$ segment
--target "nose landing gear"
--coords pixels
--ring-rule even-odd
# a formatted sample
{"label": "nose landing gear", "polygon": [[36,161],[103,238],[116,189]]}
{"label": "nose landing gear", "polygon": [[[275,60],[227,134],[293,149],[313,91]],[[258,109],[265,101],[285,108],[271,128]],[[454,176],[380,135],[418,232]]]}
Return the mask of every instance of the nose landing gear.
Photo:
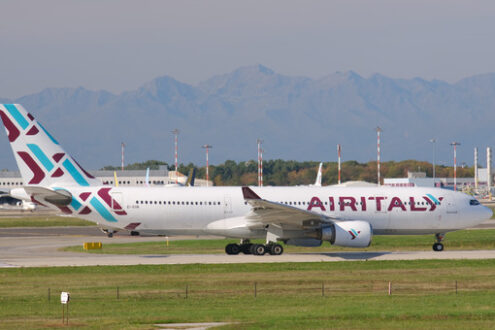
{"label": "nose landing gear", "polygon": [[438,242],[434,243],[432,247],[434,251],[439,252],[443,251],[444,249],[444,247],[442,243],[441,243],[443,240],[445,236],[445,234],[439,233],[438,232],[435,236],[437,241]]}

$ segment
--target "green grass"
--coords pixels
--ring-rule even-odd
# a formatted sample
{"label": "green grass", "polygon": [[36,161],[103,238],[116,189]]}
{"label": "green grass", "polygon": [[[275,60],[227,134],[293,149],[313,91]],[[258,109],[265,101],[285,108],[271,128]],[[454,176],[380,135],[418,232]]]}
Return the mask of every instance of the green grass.
{"label": "green grass", "polygon": [[[167,248],[165,240],[158,242],[147,242],[116,244],[104,244],[102,250],[92,250],[86,251],[82,249],[82,246],[73,246],[65,248],[62,250],[76,252],[100,253],[113,254],[200,254],[223,253],[226,244],[230,242],[239,242],[231,239],[198,240],[186,240],[170,241]],[[285,245],[284,248],[286,253],[309,252],[317,253],[328,252],[351,251],[402,251],[421,250],[430,251],[434,240],[434,235],[421,235],[419,236],[374,236],[370,247],[362,249],[355,249],[330,246],[328,242],[323,243],[322,247],[310,248],[289,246]],[[488,249],[495,249],[495,229],[487,230],[465,230],[448,233],[444,241],[445,248],[449,250],[465,250]]]}
{"label": "green grass", "polygon": [[[57,327],[61,325],[60,290],[71,291],[70,320],[73,327],[151,329],[155,323],[224,321],[237,323],[226,327],[231,329],[290,328],[492,328],[495,324],[495,260],[387,261],[265,264],[126,266],[0,269],[0,328],[38,328]],[[387,295],[389,280],[393,286],[392,296]],[[254,298],[254,282],[257,288],[257,296]],[[51,300],[48,302],[48,287],[51,291]],[[455,291],[456,280],[458,284],[458,295]],[[322,283],[326,291],[322,297]],[[189,289],[186,300],[186,285]]]}
{"label": "green grass", "polygon": [[96,225],[92,222],[77,218],[54,216],[28,216],[26,217],[0,217],[0,228],[19,227],[42,227],[65,226],[92,226]]}

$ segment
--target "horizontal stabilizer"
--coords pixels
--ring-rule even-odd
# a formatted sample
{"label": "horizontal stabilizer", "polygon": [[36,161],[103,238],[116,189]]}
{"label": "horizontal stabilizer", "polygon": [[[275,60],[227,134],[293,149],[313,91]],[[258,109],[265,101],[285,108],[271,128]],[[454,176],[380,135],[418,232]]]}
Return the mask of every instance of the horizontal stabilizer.
{"label": "horizontal stabilizer", "polygon": [[34,186],[25,186],[24,188],[27,194],[31,195],[35,200],[42,203],[45,202],[58,206],[65,206],[69,205],[72,201],[72,196],[69,191],[63,190],[54,190],[47,188],[40,187]]}

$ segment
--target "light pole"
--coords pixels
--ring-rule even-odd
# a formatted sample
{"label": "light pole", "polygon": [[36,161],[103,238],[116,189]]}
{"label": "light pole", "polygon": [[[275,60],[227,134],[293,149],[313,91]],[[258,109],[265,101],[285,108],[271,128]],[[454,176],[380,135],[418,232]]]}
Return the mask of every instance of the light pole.
{"label": "light pole", "polygon": [[456,172],[457,168],[456,161],[456,149],[458,145],[460,145],[461,144],[457,142],[453,142],[449,145],[452,145],[454,148],[454,191],[457,191],[456,184]]}
{"label": "light pole", "polygon": [[380,187],[381,183],[380,158],[381,147],[380,149],[380,138],[382,130],[380,127],[376,127],[377,137],[377,178],[378,184]]}
{"label": "light pole", "polygon": [[207,180],[206,185],[209,186],[209,149],[213,147],[212,146],[207,144],[206,144],[201,147],[206,149],[206,182]]}
{"label": "light pole", "polygon": [[172,132],[174,135],[174,146],[175,144],[174,153],[175,170],[176,180],[176,184],[178,184],[178,137],[179,131],[178,129],[174,129]]}
{"label": "light pole", "polygon": [[264,141],[260,139],[257,139],[258,151],[258,186],[262,187],[263,185],[263,162],[262,157],[263,152],[262,148],[262,144]]}
{"label": "light pole", "polygon": [[121,170],[124,171],[124,160],[125,150],[125,146],[124,142],[121,142]]}
{"label": "light pole", "polygon": [[338,184],[341,184],[341,145],[339,144],[337,145],[338,157]]}
{"label": "light pole", "polygon": [[435,152],[436,140],[437,139],[433,138],[429,140],[433,145],[433,181],[435,187],[436,170],[435,172]]}

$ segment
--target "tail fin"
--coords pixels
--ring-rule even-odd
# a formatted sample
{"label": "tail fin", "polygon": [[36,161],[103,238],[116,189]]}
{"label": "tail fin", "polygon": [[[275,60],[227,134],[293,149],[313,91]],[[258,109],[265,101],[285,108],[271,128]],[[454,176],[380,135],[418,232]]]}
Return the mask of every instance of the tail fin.
{"label": "tail fin", "polygon": [[65,152],[59,144],[30,113],[27,112],[21,105],[15,104],[0,104],[0,115],[6,130],[14,155],[25,185],[37,185],[47,187],[65,185],[77,185],[82,186],[101,185],[101,181],[96,179],[87,172],[69,155]]}
{"label": "tail fin", "polygon": [[195,167],[191,168],[188,175],[187,180],[185,185],[188,186],[194,186],[196,171]]}
{"label": "tail fin", "polygon": [[146,170],[145,182],[145,186],[149,187],[150,183],[149,185],[149,177],[150,169],[149,166]]}
{"label": "tail fin", "polygon": [[322,182],[322,167],[323,163],[321,163],[320,162],[318,171],[317,176],[317,178],[316,178],[314,186],[321,186]]}

